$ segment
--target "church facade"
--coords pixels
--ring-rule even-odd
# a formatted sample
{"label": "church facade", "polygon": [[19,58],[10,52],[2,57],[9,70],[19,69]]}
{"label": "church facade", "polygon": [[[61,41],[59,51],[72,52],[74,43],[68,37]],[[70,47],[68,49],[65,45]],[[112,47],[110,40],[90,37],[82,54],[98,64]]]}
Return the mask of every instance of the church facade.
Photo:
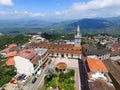
{"label": "church facade", "polygon": [[58,44],[52,43],[48,42],[50,43],[46,42],[42,42],[34,44],[30,44],[30,47],[33,48],[43,48],[48,49],[49,55],[49,56],[54,57],[60,57],[75,58],[81,58],[82,51],[81,40],[82,37],[80,33],[80,29],[78,25],[77,29],[77,33],[74,38],[74,45],[70,44]]}

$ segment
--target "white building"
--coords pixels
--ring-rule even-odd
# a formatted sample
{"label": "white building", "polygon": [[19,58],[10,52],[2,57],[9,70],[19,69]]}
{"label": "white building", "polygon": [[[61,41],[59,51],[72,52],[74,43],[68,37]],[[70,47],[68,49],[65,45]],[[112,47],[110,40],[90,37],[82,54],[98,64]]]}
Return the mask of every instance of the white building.
{"label": "white building", "polygon": [[22,74],[29,75],[27,76],[34,74],[34,67],[32,63],[31,64],[30,60],[24,58],[19,56],[15,56],[14,58],[16,70],[17,70],[17,73]]}

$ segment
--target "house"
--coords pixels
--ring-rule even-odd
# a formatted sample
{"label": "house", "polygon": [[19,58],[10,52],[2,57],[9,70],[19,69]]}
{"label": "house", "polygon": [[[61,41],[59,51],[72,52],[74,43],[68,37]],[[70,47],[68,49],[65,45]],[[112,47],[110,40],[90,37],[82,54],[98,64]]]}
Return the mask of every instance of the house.
{"label": "house", "polygon": [[106,45],[106,47],[107,49],[112,51],[113,52],[117,50],[120,50],[120,43],[112,43],[114,44],[110,44]]}
{"label": "house", "polygon": [[111,82],[111,80],[108,75],[108,71],[103,62],[101,62],[103,61],[99,59],[87,58],[86,65],[88,76],[89,80],[101,79],[106,81]]}
{"label": "house", "polygon": [[6,56],[6,54],[15,50],[18,50],[18,48],[16,44],[11,44],[6,47],[8,48],[6,48],[1,51],[0,52],[1,55]]}
{"label": "house", "polygon": [[109,59],[110,55],[110,51],[105,48],[100,48],[102,49],[95,48],[87,44],[84,44],[83,47],[83,54],[88,57],[93,57],[103,60]]}
{"label": "house", "polygon": [[38,51],[43,53],[37,53],[35,50],[31,49],[23,49],[25,50],[18,51],[16,55],[15,53],[14,57],[13,54],[11,58],[11,55],[11,53],[6,56],[10,56],[10,57],[7,57],[6,65],[8,66],[15,65],[17,72],[17,73],[22,74],[31,75],[37,73],[37,72],[45,62],[48,58],[48,55],[47,50],[44,50],[44,52],[42,52],[43,50],[43,48],[41,52],[40,50]]}

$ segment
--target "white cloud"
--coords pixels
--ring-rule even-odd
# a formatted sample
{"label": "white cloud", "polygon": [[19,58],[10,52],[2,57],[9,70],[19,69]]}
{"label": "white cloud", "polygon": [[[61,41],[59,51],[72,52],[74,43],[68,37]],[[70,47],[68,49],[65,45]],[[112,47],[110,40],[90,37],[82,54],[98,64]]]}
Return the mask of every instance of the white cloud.
{"label": "white cloud", "polygon": [[107,15],[108,17],[109,13],[110,15],[114,15],[112,14],[110,14],[109,10],[110,12],[111,10],[111,13],[115,10],[117,9],[115,8],[120,8],[120,0],[92,0],[88,2],[79,2],[75,3],[68,9],[62,12],[57,12],[55,13],[56,17],[58,16],[62,18],[77,18],[92,17],[100,17],[98,16],[105,17],[102,15]]}
{"label": "white cloud", "polygon": [[[53,12],[54,13],[43,13],[35,12],[37,13],[26,11],[22,11],[24,12],[18,11],[16,10],[12,12],[8,12],[0,11],[0,15],[3,15],[4,18],[5,16],[5,15],[10,17],[10,16],[14,18],[15,15],[17,19],[18,18],[26,17],[39,18],[49,18],[47,19],[51,18],[66,19],[75,19],[80,18],[95,17],[107,17],[120,15],[120,0],[91,0],[88,2],[79,2],[75,3],[72,5],[66,10]],[[7,3],[5,4],[4,5],[8,6],[6,5],[10,6],[13,5],[12,1],[10,0],[0,0],[0,5],[3,5],[2,3]],[[0,16],[1,17],[3,16]]]}
{"label": "white cloud", "polygon": [[0,5],[3,6],[13,6],[14,5],[12,1],[13,0],[0,0]]}
{"label": "white cloud", "polygon": [[12,19],[25,18],[32,18],[30,17],[35,18],[40,18],[45,16],[45,14],[39,13],[35,13],[27,11],[18,11],[17,10],[9,12],[5,11],[0,11],[0,18],[5,19]]}

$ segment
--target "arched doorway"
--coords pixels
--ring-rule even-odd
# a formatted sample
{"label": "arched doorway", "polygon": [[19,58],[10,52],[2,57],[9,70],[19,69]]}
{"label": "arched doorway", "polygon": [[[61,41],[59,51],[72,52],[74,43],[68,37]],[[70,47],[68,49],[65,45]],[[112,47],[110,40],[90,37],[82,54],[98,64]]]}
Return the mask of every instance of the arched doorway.
{"label": "arched doorway", "polygon": [[64,54],[61,54],[61,57],[64,57]]}

